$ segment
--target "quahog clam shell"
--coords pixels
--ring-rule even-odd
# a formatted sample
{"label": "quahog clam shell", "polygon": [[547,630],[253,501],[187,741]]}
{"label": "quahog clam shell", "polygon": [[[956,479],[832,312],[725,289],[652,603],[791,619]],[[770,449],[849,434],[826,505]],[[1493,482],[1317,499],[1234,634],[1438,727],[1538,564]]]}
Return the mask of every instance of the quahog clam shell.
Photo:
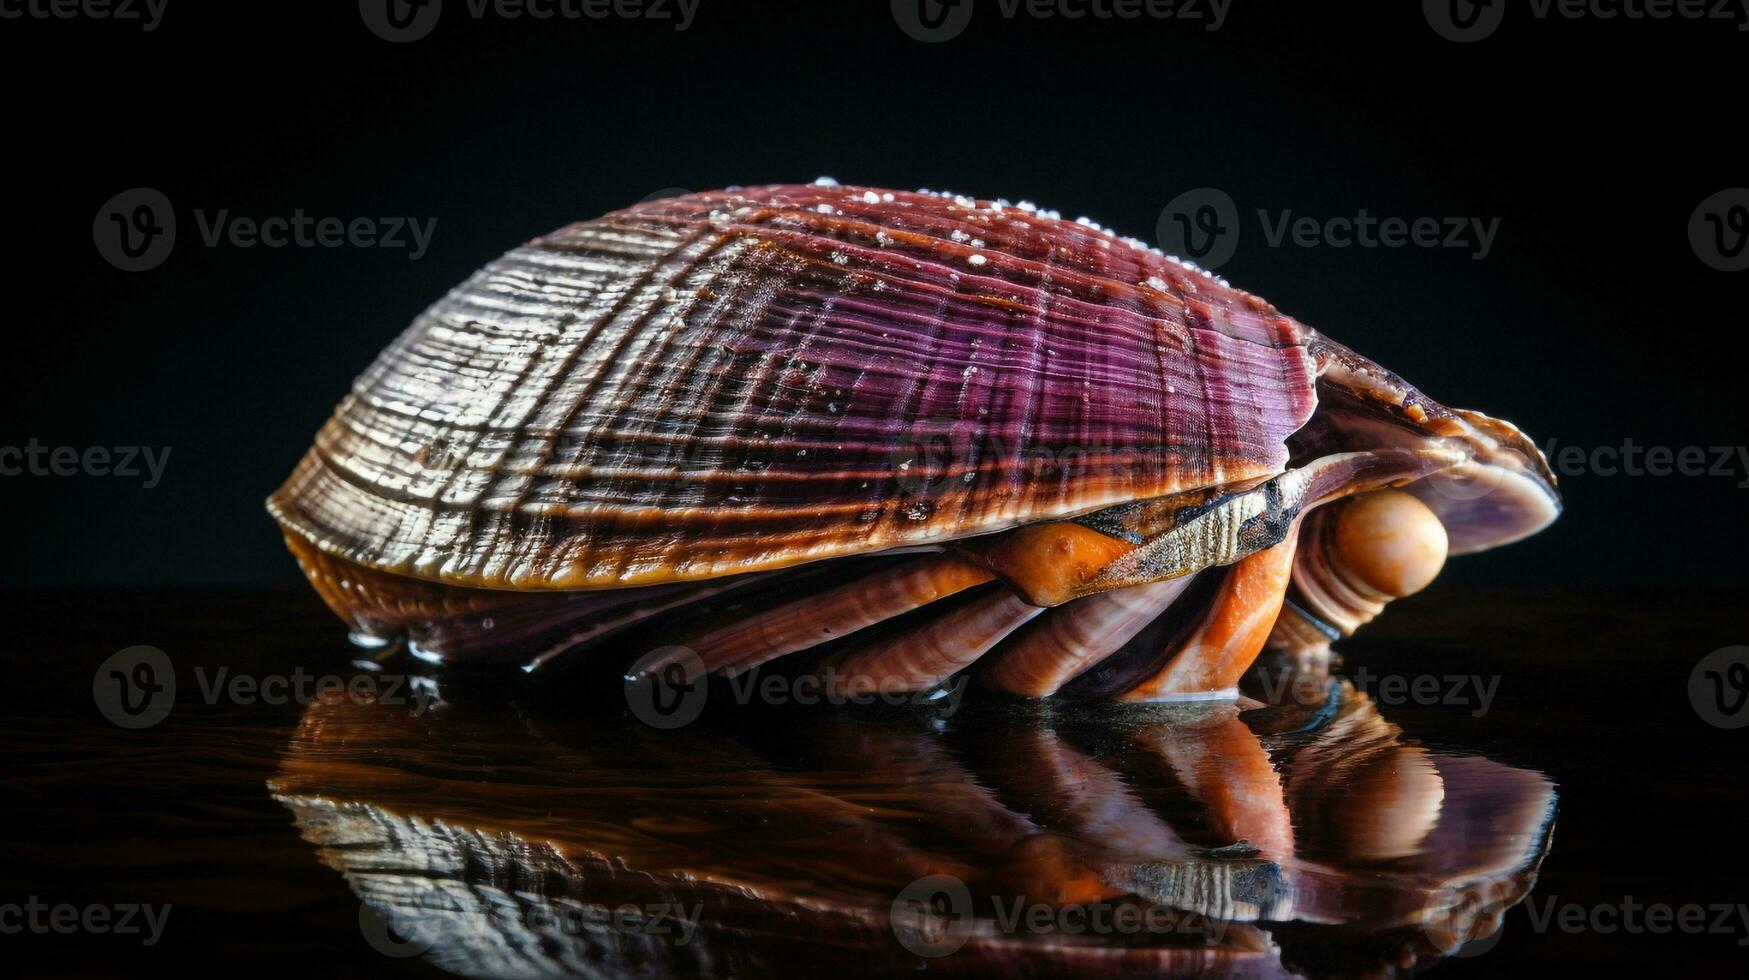
{"label": "quahog clam shell", "polygon": [[[739,670],[940,604],[878,642],[851,637],[830,661],[840,684],[926,687],[983,658],[994,686],[1040,697],[1085,674],[1088,693],[1144,699],[1225,692],[1265,642],[1292,580],[1326,578],[1366,562],[1295,559],[1301,517],[1321,504],[1399,484],[1422,503],[1414,521],[1437,523],[1454,552],[1479,550],[1535,532],[1559,512],[1552,476],[1534,446],[1510,424],[1437,404],[1393,374],[1223,281],[1097,226],[1006,202],[815,183],[729,190],[655,200],[541,237],[491,263],[425,312],[362,374],[269,507],[323,598],[362,635],[410,635],[423,653],[443,659],[537,660],[724,592],[746,597],[735,615],[695,627],[688,639],[707,669]],[[1307,601],[1304,619],[1320,629],[1371,617]],[[793,601],[798,576],[819,584],[805,602]]]}

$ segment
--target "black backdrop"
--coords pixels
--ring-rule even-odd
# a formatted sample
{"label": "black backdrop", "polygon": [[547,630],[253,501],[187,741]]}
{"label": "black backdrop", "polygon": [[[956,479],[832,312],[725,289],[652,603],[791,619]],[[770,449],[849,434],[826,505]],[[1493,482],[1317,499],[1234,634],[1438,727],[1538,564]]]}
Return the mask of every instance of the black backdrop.
{"label": "black backdrop", "polygon": [[[1233,3],[1218,31],[1205,20],[1007,19],[998,0],[974,0],[962,35],[929,45],[906,35],[887,0],[771,4],[705,0],[684,32],[673,21],[471,18],[465,0],[452,0],[427,38],[394,45],[370,32],[354,2],[170,3],[154,31],[119,21],[0,19],[0,72],[7,93],[6,388],[9,411],[0,446],[171,446],[161,485],[117,477],[0,477],[8,525],[4,578],[12,584],[295,581],[297,574],[261,506],[355,374],[423,307],[480,264],[527,237],[665,190],[816,178],[1030,199],[1152,241],[1165,206],[1190,188],[1217,187],[1237,203],[1241,237],[1222,274],[1409,377],[1436,398],[1503,416],[1559,446],[1737,447],[1745,439],[1741,318],[1749,275],[1709,269],[1690,242],[1689,218],[1710,194],[1749,183],[1738,146],[1749,35],[1718,21],[1537,18],[1515,4],[1491,37],[1465,45],[1442,38],[1418,3]],[[1749,464],[1735,456],[1729,476],[1567,474],[1568,515],[1540,539],[1453,565],[1459,579],[1543,583],[1742,583]],[[438,220],[428,251],[415,262],[406,249],[205,247],[194,213]],[[1499,220],[1491,250],[1269,245],[1256,213]],[[179,222],[174,252],[151,272],[120,272],[94,246],[93,219],[115,194],[139,186],[163,192]]]}

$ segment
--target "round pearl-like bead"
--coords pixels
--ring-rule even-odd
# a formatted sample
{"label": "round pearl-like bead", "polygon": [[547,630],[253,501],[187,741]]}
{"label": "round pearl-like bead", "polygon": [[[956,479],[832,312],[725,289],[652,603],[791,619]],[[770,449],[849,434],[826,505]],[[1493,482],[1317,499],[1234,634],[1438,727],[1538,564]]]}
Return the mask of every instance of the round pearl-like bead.
{"label": "round pearl-like bead", "polygon": [[1444,564],[1449,544],[1445,528],[1432,510],[1415,496],[1399,490],[1387,489],[1361,494],[1317,509],[1305,517],[1292,577],[1291,606],[1277,621],[1269,643],[1280,649],[1311,649],[1324,647],[1339,636],[1349,635],[1382,612],[1389,601],[1420,591],[1434,579]]}
{"label": "round pearl-like bead", "polygon": [[1416,593],[1431,583],[1443,566],[1448,552],[1448,540],[1445,528],[1433,511],[1414,495],[1398,490],[1382,490],[1363,494],[1340,505],[1334,536],[1336,565],[1356,584],[1393,599]]}

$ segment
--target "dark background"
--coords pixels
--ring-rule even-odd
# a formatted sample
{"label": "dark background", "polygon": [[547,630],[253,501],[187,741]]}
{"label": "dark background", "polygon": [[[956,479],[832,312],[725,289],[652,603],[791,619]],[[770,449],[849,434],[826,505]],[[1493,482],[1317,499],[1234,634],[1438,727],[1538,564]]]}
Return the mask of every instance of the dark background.
{"label": "dark background", "polygon": [[[1152,241],[1162,209],[1187,189],[1216,186],[1237,201],[1243,221],[1237,253],[1219,272],[1406,376],[1435,398],[1516,421],[1541,445],[1740,446],[1745,437],[1742,325],[1749,275],[1711,270],[1690,247],[1687,224],[1701,200],[1749,182],[1740,147],[1749,34],[1719,22],[1534,19],[1516,2],[1493,37],[1465,46],[1441,38],[1415,2],[1234,2],[1221,31],[1192,22],[1007,21],[985,0],[960,38],[924,45],[900,31],[886,0],[702,0],[696,22],[474,20],[453,0],[429,38],[394,46],[367,31],[354,0],[171,1],[158,29],[86,20],[0,20],[7,217],[0,250],[6,293],[0,446],[171,446],[165,479],[0,476],[2,614],[19,628],[0,701],[1,771],[30,778],[0,788],[16,854],[0,859],[0,898],[178,903],[157,967],[370,975],[424,968],[372,954],[358,937],[356,900],[312,855],[263,791],[300,713],[197,703],[187,665],[223,662],[242,674],[349,662],[341,630],[301,580],[263,506],[353,378],[424,307],[483,263],[529,237],[672,189],[815,179],[1026,198]],[[1375,670],[1467,670],[1502,681],[1502,707],[1484,719],[1448,705],[1387,711],[1412,737],[1547,770],[1562,788],[1560,827],[1536,896],[1578,903],[1742,901],[1742,733],[1708,726],[1683,683],[1703,652],[1743,640],[1747,472],[1736,456],[1730,477],[1563,475],[1567,515],[1527,543],[1453,562],[1441,583],[1361,635],[1344,655]],[[1493,954],[1445,964],[1436,977],[1616,968],[1639,974],[1740,962],[1739,938],[1535,933],[1519,908]],[[1276,214],[1500,219],[1492,254],[1477,262],[1464,249],[1268,247],[1256,209]],[[194,211],[245,217],[437,218],[431,250],[203,247]],[[87,679],[118,648],[146,641],[175,654],[187,686],[171,722],[143,735],[108,726],[87,698]],[[119,272],[93,246],[92,220],[113,195],[155,187],[175,205],[179,240],[168,261],[148,273]],[[86,936],[41,938],[20,973],[140,972],[137,949]],[[276,597],[183,587],[201,584],[290,586]]]}
{"label": "dark background", "polygon": [[[1221,187],[1239,204],[1243,237],[1222,274],[1410,378],[1435,398],[1515,420],[1542,445],[1686,447],[1744,443],[1741,320],[1749,275],[1708,269],[1689,246],[1689,216],[1713,192],[1747,183],[1736,146],[1747,36],[1722,22],[1539,21],[1515,6],[1492,38],[1462,46],[1437,35],[1416,3],[1233,3],[1226,22],[1004,20],[993,0],[980,0],[968,30],[949,43],[921,44],[900,31],[886,0],[776,4],[703,0],[695,22],[475,20],[454,0],[429,38],[396,46],[370,33],[353,2],[171,3],[155,32],[116,22],[0,20],[0,77],[8,94],[8,347],[3,370],[10,415],[0,445],[172,446],[165,479],[14,477],[0,479],[11,526],[3,574],[10,585],[294,582],[298,576],[262,506],[353,378],[418,311],[487,260],[533,235],[635,202],[658,190],[833,177],[845,182],[1030,199],[1152,241],[1162,207],[1188,188]],[[1730,476],[1567,476],[1567,516],[1536,540],[1452,565],[1454,581],[1664,585],[1744,583],[1745,473],[1739,460]],[[1268,247],[1256,209],[1300,215],[1499,218],[1499,236],[1484,262],[1462,249]],[[194,210],[243,216],[436,217],[429,254],[385,249],[204,247]],[[108,265],[93,246],[92,218],[115,193],[144,185],[164,192],[178,214],[177,249],[157,270],[127,274]]]}

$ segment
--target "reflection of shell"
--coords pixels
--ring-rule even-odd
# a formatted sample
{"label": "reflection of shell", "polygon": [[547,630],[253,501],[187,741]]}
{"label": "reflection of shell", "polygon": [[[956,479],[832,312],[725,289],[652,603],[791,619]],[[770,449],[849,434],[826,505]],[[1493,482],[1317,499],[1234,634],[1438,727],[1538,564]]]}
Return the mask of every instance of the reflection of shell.
{"label": "reflection of shell", "polygon": [[[1439,406],[1399,379],[1242,291],[1099,227],[997,202],[819,185],[754,188],[662,199],[563,229],[500,257],[429,309],[361,376],[270,506],[324,597],[363,632],[405,631],[501,605],[469,590],[538,592],[669,587],[842,558],[981,539],[977,560],[1033,607],[1234,563],[1283,541],[1301,507],[1374,486],[1462,471],[1496,474],[1496,493],[1463,501],[1428,481],[1428,499],[1464,551],[1525,535],[1554,516],[1550,479],[1535,449],[1508,424]],[[968,663],[1032,617],[1019,607],[965,612],[991,627],[988,648],[941,652],[942,663]],[[610,627],[699,596],[611,599]],[[1225,668],[1146,688],[1155,694],[1231,682]],[[1093,528],[995,539],[993,533],[1069,519]],[[602,633],[567,604],[565,637]],[[1273,582],[1290,557],[1280,551],[1250,577]],[[1242,617],[1273,620],[1274,606],[1247,598]],[[1248,645],[1257,627],[1214,633]],[[1335,409],[1315,417],[1332,389]]]}
{"label": "reflection of shell", "polygon": [[[1380,775],[1349,767],[1399,739],[1364,699],[1344,710],[1373,736],[1357,743],[1347,725],[1295,726],[1300,752],[1268,748],[1232,706],[1067,713],[1005,709],[931,725],[927,717],[791,711],[750,725],[741,714],[659,734],[632,720],[575,711],[569,700],[553,712],[464,697],[424,717],[390,705],[343,701],[310,705],[271,785],[307,840],[394,929],[447,969],[467,975],[792,975],[885,975],[918,965],[893,933],[894,898],[925,876],[951,876],[972,897],[963,950],[928,962],[930,974],[1042,976],[1101,972],[1286,976],[1280,954],[1340,949],[1364,959],[1402,932],[1415,930],[1458,889],[1516,903],[1539,865],[1555,794],[1546,777],[1476,757],[1430,754],[1448,792],[1422,845],[1386,864],[1330,852],[1331,842],[1401,820],[1421,828],[1424,815],[1414,802],[1371,793]],[[1049,909],[1119,908],[1148,913],[1155,927],[1123,933],[1004,927],[999,918],[1020,901]],[[671,933],[608,922],[608,909],[686,908],[698,930],[684,946]],[[1378,799],[1375,813],[1329,804],[1348,797]],[[477,759],[514,759],[515,765],[479,767]]]}

